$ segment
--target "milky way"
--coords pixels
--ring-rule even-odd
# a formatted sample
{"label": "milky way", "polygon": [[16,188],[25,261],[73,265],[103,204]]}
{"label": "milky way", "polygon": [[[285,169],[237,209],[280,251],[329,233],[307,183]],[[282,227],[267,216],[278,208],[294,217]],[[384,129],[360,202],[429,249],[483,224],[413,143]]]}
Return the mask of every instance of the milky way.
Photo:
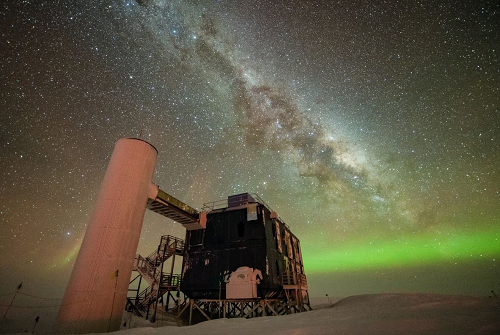
{"label": "milky way", "polygon": [[[217,85],[225,90],[224,94],[233,99],[234,104],[228,112],[235,115],[235,124],[242,130],[245,143],[259,150],[267,150],[279,155],[290,156],[297,169],[298,176],[314,178],[321,184],[325,184],[338,191],[347,191],[353,183],[358,185],[365,182],[366,174],[366,167],[359,163],[341,139],[336,141],[332,135],[327,136],[327,130],[319,121],[315,121],[310,109],[306,111],[300,110],[293,96],[282,87],[273,85],[264,73],[257,74],[245,59],[239,59],[234,47],[221,34],[214,20],[207,13],[202,13],[194,23],[179,22],[179,17],[171,23],[169,19],[175,11],[168,3],[148,4],[151,9],[142,19],[146,23],[139,25],[141,30],[146,29],[149,35],[154,37],[156,43],[164,45],[163,49],[168,50],[184,64],[195,67],[194,71],[200,71],[202,76],[216,82],[222,79],[224,83]],[[157,22],[169,22],[169,25],[159,26]],[[165,13],[161,17],[158,13]],[[177,28],[181,26],[190,28]]]}
{"label": "milky way", "polygon": [[[340,295],[388,291],[440,292],[485,295],[498,288],[500,247],[499,88],[500,11],[497,3],[416,2],[310,1],[118,1],[69,3],[20,1],[2,5],[0,149],[0,258],[9,275],[1,278],[6,300],[21,280],[27,293],[40,289],[56,298],[62,296],[114,144],[120,137],[139,137],[155,145],[159,153],[154,182],[166,191],[195,207],[241,192],[256,192],[284,219],[301,241],[311,296]],[[138,252],[146,254],[155,249],[161,234],[184,235],[182,226],[147,212]]]}

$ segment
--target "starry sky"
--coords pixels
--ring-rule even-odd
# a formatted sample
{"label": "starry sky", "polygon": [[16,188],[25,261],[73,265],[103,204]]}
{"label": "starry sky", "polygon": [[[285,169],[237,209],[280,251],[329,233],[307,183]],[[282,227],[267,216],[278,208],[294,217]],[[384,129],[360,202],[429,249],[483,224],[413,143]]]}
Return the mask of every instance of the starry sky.
{"label": "starry sky", "polygon": [[[63,294],[115,142],[121,137],[137,137],[152,143],[159,151],[154,181],[164,190],[194,207],[238,193],[255,191],[283,218],[300,240],[311,296],[338,296],[383,292],[431,292],[488,296],[493,289],[500,293],[500,48],[500,4],[496,1],[392,1],[202,0],[30,1],[8,1],[1,5],[0,74],[0,296],[2,307],[22,280],[24,293],[57,299]],[[162,234],[184,237],[183,227],[152,212],[146,214],[138,252],[146,255],[155,249]],[[57,305],[57,301],[34,298],[35,305]]]}

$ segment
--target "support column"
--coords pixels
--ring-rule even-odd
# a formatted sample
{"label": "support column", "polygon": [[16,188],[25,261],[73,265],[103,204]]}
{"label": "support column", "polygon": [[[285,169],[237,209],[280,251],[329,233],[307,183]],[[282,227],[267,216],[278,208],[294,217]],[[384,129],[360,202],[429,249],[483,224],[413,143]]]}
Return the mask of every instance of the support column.
{"label": "support column", "polygon": [[126,299],[133,263],[139,240],[148,198],[148,188],[151,182],[157,157],[157,150],[147,142],[137,139],[119,139],[116,144],[103,180],[97,202],[92,215],[69,282],[64,296],[55,327],[57,333],[68,334],[100,333],[119,330]]}

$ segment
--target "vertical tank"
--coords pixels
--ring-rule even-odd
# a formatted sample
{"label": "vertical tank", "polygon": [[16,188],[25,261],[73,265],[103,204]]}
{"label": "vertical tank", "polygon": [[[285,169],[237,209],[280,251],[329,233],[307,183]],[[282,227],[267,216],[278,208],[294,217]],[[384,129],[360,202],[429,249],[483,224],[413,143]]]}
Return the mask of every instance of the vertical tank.
{"label": "vertical tank", "polygon": [[148,198],[148,188],[151,183],[158,151],[150,144],[140,139],[119,139],[116,144],[103,180],[97,202],[88,225],[84,239],[72,272],[61,306],[55,328],[56,333],[69,333],[74,334],[107,332],[119,330],[126,299],[133,263],[139,240]]}

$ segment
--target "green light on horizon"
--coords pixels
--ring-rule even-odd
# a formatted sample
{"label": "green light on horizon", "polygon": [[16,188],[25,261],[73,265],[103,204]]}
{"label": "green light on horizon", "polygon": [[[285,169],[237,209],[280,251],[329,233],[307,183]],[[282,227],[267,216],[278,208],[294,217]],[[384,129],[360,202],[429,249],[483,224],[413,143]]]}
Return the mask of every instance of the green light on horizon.
{"label": "green light on horizon", "polygon": [[303,246],[304,264],[307,273],[336,272],[351,271],[374,268],[382,268],[430,264],[439,261],[473,260],[490,258],[500,258],[500,230],[471,233],[462,232],[447,236],[424,235],[405,240],[378,241],[370,243],[361,242],[346,246],[333,246],[328,250],[322,250],[317,247],[309,247]]}

